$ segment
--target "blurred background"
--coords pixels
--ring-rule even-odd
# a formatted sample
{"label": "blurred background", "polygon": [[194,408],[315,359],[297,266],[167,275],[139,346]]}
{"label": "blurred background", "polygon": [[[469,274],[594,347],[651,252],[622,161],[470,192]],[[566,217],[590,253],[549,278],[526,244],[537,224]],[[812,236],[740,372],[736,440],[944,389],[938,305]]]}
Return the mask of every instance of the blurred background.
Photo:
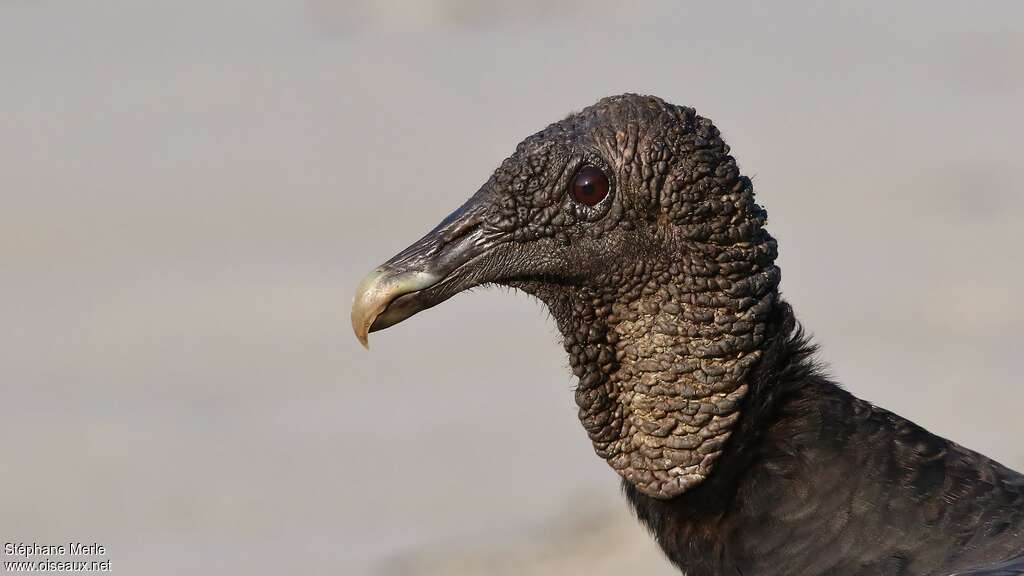
{"label": "blurred background", "polygon": [[595,455],[576,417],[568,365],[543,308],[521,295],[476,290],[374,337],[368,353],[353,339],[347,318],[352,291],[363,274],[417,238],[470,195],[522,138],[606,95],[628,91],[655,94],[715,119],[771,216],[770,230],[780,242],[784,293],[820,344],[833,375],[853,392],[1016,468],[1023,468],[1021,254],[1024,4],[1018,2],[816,3],[561,2],[237,1],[92,2],[0,0],[0,329],[1,539],[6,542],[99,541],[120,574],[672,574],[626,509],[613,471]]}

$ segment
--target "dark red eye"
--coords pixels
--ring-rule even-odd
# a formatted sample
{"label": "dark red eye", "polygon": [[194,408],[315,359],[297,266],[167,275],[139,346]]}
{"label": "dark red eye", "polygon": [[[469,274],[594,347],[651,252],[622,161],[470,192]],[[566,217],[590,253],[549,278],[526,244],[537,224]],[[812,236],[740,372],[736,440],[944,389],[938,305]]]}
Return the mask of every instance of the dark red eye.
{"label": "dark red eye", "polygon": [[572,198],[579,203],[589,206],[594,206],[601,202],[608,195],[609,189],[609,183],[607,177],[599,168],[592,166],[585,166],[576,173],[569,191]]}

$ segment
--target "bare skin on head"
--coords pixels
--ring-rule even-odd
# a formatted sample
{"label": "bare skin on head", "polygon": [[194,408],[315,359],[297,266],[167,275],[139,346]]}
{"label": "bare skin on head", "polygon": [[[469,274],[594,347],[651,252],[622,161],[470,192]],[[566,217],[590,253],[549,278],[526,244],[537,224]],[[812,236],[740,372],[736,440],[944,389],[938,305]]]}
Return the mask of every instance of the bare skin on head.
{"label": "bare skin on head", "polygon": [[[774,301],[780,271],[774,265],[775,243],[763,228],[766,213],[754,203],[749,180],[741,176],[714,126],[690,109],[667,105],[658,100],[630,96],[608,99],[525,140],[470,202],[482,216],[476,225],[484,248],[473,265],[486,272],[457,287],[461,290],[484,281],[518,287],[547,303],[557,321],[579,383],[576,395],[582,421],[597,451],[615,470],[645,493],[660,498],[673,497],[701,481],[711,470],[739,414],[739,404],[747,390],[742,381],[764,338],[764,321]],[[363,281],[353,308],[353,325],[359,335],[389,314],[404,295],[430,287],[407,279],[412,275],[440,278],[433,266],[407,256],[401,263],[392,261]],[[587,198],[593,205],[576,200],[567,191],[580,171],[595,169],[606,178],[607,190]],[[418,254],[451,251],[448,244],[429,235]],[[425,294],[424,303],[440,301]]]}

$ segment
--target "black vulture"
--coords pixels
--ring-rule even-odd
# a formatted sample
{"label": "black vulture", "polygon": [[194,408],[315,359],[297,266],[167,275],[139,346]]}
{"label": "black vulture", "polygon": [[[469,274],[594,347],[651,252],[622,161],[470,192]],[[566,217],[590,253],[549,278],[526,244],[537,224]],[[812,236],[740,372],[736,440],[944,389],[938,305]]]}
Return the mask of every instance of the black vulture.
{"label": "black vulture", "polygon": [[811,356],[816,352],[780,294],[776,241],[765,231],[766,215],[716,127],[691,108],[671,105],[656,97],[627,94],[606,98],[525,139],[475,194],[427,235],[373,271],[359,284],[352,308],[353,329],[365,346],[368,332],[384,329],[471,287],[495,283],[523,291],[543,301],[555,319],[578,384],[575,395],[581,421],[595,450],[621,476],[625,495],[671,561],[688,575],[1012,574],[1024,571],[1024,476],[851,394],[822,375]]}

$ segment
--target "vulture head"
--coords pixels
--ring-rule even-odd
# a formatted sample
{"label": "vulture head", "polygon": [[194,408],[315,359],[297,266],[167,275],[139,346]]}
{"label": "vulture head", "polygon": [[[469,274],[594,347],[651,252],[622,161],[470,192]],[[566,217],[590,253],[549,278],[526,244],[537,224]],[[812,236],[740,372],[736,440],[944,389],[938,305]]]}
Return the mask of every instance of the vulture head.
{"label": "vulture head", "polygon": [[742,175],[716,127],[689,108],[672,105],[654,97],[626,94],[605,99],[525,139],[472,197],[425,236],[371,272],[357,287],[351,315],[354,332],[365,346],[368,333],[390,327],[469,288],[493,283],[521,290],[543,301],[556,321],[578,383],[575,393],[580,419],[598,455],[640,492],[658,499],[674,498],[707,478],[735,426],[748,388],[744,377],[763,352],[769,314],[778,301],[779,270],[775,265],[776,243],[765,230],[766,212],[755,202],[750,181]]}

